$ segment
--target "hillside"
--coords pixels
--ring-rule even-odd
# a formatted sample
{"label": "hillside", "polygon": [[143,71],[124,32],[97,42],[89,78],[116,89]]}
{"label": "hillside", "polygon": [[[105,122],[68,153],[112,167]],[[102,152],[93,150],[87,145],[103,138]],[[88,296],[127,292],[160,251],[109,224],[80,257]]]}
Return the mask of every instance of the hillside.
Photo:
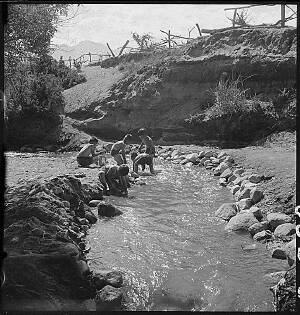
{"label": "hillside", "polygon": [[[108,66],[109,69],[98,68],[99,80],[82,85],[77,86],[65,92],[67,115],[77,119],[76,126],[99,136],[113,139],[127,132],[132,132],[142,127],[148,128],[154,137],[162,143],[183,141],[183,142],[208,140],[249,142],[276,131],[295,128],[295,95],[294,91],[296,79],[296,29],[291,27],[283,28],[261,28],[225,30],[206,37],[199,38],[180,48],[155,53],[126,55],[119,59],[108,59],[103,62],[102,67]],[[224,72],[228,80],[234,81],[241,77],[246,99],[238,106],[243,107],[241,112],[222,113],[216,117],[208,114],[210,109],[216,102],[212,93]],[[100,92],[105,80],[99,79],[109,70],[123,75],[117,75],[113,78],[109,77],[110,87],[106,86],[105,93]],[[78,102],[75,109],[73,94],[83,94],[89,102]]]}
{"label": "hillside", "polygon": [[75,59],[82,55],[90,52],[93,53],[103,53],[103,54],[107,53],[107,48],[104,44],[87,40],[86,41],[82,41],[75,45],[71,46],[65,44],[57,45],[57,49],[53,52],[52,57],[58,60],[59,60],[62,55],[64,59],[68,59],[70,56]]}

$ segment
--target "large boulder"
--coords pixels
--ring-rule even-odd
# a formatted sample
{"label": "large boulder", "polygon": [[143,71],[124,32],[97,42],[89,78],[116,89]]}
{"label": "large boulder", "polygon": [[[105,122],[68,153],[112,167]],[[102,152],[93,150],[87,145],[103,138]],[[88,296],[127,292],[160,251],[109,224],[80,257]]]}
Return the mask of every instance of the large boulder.
{"label": "large boulder", "polygon": [[216,216],[224,220],[228,221],[237,214],[238,210],[236,205],[233,203],[225,203],[221,205],[215,213]]}
{"label": "large boulder", "polygon": [[237,215],[231,218],[225,227],[225,230],[229,231],[244,230],[248,230],[248,228],[252,225],[256,223],[258,223],[258,221],[254,216],[252,213],[238,213]]}
{"label": "large boulder", "polygon": [[105,201],[100,202],[97,207],[98,209],[98,214],[99,216],[112,217],[119,215],[121,215],[123,212],[115,207],[115,206]]}
{"label": "large boulder", "polygon": [[277,226],[278,226],[285,223],[289,223],[292,221],[291,217],[285,214],[281,213],[271,213],[267,214],[267,220],[269,223],[272,230],[275,230]]}
{"label": "large boulder", "polygon": [[296,224],[289,223],[285,223],[276,227],[276,229],[274,231],[274,236],[278,237],[279,238],[287,236],[289,236],[295,233],[296,226],[294,225]]}

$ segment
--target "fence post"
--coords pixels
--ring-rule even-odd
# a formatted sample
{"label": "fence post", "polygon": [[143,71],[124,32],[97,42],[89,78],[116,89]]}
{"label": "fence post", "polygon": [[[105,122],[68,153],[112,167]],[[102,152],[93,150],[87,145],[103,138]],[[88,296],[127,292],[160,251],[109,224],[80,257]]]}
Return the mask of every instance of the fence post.
{"label": "fence post", "polygon": [[91,52],[89,52],[89,56],[90,62],[92,61],[91,58]]}
{"label": "fence post", "polygon": [[284,27],[285,25],[285,6],[283,3],[281,6],[281,27]]}
{"label": "fence post", "polygon": [[237,11],[237,9],[235,9],[234,12],[232,23],[233,23],[233,27],[235,27],[235,23]]}
{"label": "fence post", "polygon": [[202,34],[199,26],[197,22],[196,25],[200,36],[202,36]]}
{"label": "fence post", "polygon": [[71,56],[70,55],[69,58],[69,66],[71,70],[72,60]]}
{"label": "fence post", "polygon": [[109,48],[110,52],[112,56],[112,57],[116,57],[115,56],[108,43],[106,43],[108,48]]}
{"label": "fence post", "polygon": [[169,48],[171,48],[171,44],[170,33],[170,29],[168,32],[168,44]]}

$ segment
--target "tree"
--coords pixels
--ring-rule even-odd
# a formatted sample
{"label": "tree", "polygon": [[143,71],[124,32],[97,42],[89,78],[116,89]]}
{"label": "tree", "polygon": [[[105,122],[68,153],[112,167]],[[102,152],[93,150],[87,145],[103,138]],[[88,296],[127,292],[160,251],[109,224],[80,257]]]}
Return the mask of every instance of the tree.
{"label": "tree", "polygon": [[8,21],[4,31],[4,44],[5,72],[7,77],[12,72],[14,67],[20,62],[30,60],[30,58],[36,55],[41,55],[49,53],[50,49],[50,42],[53,36],[56,31],[60,16],[67,16],[69,4],[8,4]]}

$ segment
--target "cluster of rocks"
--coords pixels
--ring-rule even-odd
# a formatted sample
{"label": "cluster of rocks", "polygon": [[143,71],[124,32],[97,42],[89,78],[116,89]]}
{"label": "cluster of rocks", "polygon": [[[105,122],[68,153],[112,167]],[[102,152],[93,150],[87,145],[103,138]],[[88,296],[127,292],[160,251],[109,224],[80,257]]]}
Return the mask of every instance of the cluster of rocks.
{"label": "cluster of rocks", "polygon": [[27,182],[26,184],[10,187],[5,192],[4,250],[8,253],[4,262],[5,282],[2,288],[2,304],[4,310],[86,310],[84,300],[96,297],[97,305],[103,309],[111,309],[120,304],[121,296],[122,275],[116,271],[100,271],[95,274],[89,269],[86,254],[91,248],[86,240],[87,230],[98,220],[93,207],[97,200],[98,217],[110,217],[123,213],[112,205],[103,200],[102,188],[96,184],[81,183],[80,179],[70,175],[61,175],[42,182]]}
{"label": "cluster of rocks", "polygon": [[[232,157],[225,152],[219,152],[211,150],[194,152],[184,152],[171,148],[161,148],[158,154],[160,158],[167,160],[175,164],[185,165],[185,167],[200,166],[204,167],[218,177],[220,185],[229,188],[235,199],[235,202],[222,204],[215,212],[215,216],[227,221],[225,228],[228,231],[236,231],[241,230],[248,231],[253,238],[254,241],[271,244],[272,258],[287,259],[289,266],[294,268],[296,260],[296,229],[294,217],[283,213],[275,212],[264,214],[258,206],[259,202],[264,198],[264,193],[259,184],[265,179],[263,175],[250,172],[237,165]],[[277,286],[283,287],[282,283],[285,283],[285,278],[291,278],[288,271],[280,281]],[[275,298],[275,302],[279,300],[275,296],[281,294],[279,290],[273,290]]]}

